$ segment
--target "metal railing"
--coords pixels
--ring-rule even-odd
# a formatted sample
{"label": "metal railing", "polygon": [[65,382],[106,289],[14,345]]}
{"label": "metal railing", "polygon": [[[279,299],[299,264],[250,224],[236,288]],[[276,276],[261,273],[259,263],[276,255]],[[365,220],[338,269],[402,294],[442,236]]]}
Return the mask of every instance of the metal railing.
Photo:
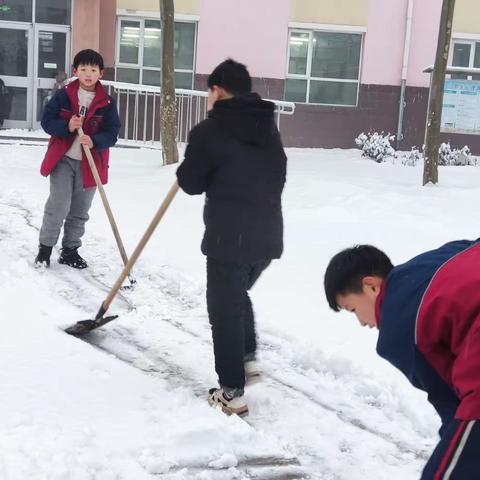
{"label": "metal railing", "polygon": [[[160,141],[160,87],[109,81],[102,81],[110,96],[114,98],[116,102],[122,126],[119,136],[120,139],[145,144],[154,144]],[[207,92],[183,89],[176,89],[177,123],[177,142],[186,142],[190,131],[193,127],[207,116]],[[275,104],[276,119],[279,129],[281,115],[294,115],[295,103],[276,100],[270,100]]]}

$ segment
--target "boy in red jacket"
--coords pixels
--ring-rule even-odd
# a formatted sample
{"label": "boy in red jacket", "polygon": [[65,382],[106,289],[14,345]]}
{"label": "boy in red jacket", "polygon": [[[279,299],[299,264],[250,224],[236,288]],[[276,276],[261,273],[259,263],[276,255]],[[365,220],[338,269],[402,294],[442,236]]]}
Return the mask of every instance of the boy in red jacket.
{"label": "boy in red jacket", "polygon": [[422,474],[421,480],[478,480],[480,476],[480,239],[474,241],[462,240],[448,243],[437,249],[422,254],[395,268],[384,253],[373,246],[361,245],[344,250],[332,258],[325,273],[325,291],[330,307],[336,311],[343,309],[355,314],[361,325],[378,328],[377,353],[401,371],[415,387],[426,392],[430,402],[441,418],[440,440]]}
{"label": "boy in red jacket", "polygon": [[[39,237],[39,251],[34,263],[49,266],[52,249],[57,242],[63,224],[64,231],[59,263],[80,269],[87,268],[87,263],[78,253],[86,222],[89,218],[88,213],[96,190],[94,178],[87,161],[82,145],[86,145],[90,149],[103,184],[107,183],[108,175],[109,148],[115,144],[121,126],[115,102],[107,93],[99,81],[103,74],[104,65],[102,55],[92,50],[82,50],[75,56],[73,73],[78,79],[57,91],[44,110],[41,124],[44,130],[51,135],[47,151],[41,167],[41,175],[46,176],[50,175],[50,194],[45,206],[43,221]],[[80,107],[87,107],[86,117],[79,117]],[[83,127],[84,135],[78,136],[77,129]]]}

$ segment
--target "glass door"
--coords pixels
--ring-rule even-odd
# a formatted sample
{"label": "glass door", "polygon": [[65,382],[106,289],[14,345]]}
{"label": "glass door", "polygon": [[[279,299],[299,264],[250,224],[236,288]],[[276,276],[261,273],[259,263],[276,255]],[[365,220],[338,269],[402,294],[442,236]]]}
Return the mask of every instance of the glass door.
{"label": "glass door", "polygon": [[23,25],[10,22],[0,22],[0,128],[30,128],[32,117],[31,107],[32,93],[31,80],[34,68],[29,60],[32,56],[33,50],[33,28],[28,25]]}
{"label": "glass door", "polygon": [[59,26],[35,24],[35,47],[33,106],[33,128],[40,128],[40,123],[44,106],[50,100],[59,84],[71,75],[70,66],[70,28],[66,26]]}

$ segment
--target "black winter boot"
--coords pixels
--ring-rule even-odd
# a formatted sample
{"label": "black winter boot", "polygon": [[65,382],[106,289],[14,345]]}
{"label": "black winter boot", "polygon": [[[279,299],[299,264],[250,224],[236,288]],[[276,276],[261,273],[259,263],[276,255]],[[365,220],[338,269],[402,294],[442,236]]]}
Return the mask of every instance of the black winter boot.
{"label": "black winter boot", "polygon": [[45,265],[46,267],[50,267],[50,259],[53,247],[49,246],[46,246],[42,244],[39,244],[39,250],[37,255],[35,259],[35,264]]}
{"label": "black winter boot", "polygon": [[88,267],[87,263],[78,253],[77,248],[65,248],[65,247],[61,249],[61,253],[58,261],[60,264],[64,264],[77,269],[83,269]]}

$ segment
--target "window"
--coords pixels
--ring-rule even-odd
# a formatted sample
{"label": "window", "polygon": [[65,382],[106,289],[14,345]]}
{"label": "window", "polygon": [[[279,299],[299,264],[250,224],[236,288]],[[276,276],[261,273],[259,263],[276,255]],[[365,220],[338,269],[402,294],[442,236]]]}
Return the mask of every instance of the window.
{"label": "window", "polygon": [[0,20],[12,21],[27,22],[32,22],[32,0],[14,0],[12,1],[0,0]]}
{"label": "window", "polygon": [[[34,21],[37,23],[46,23],[53,24],[70,25],[71,21],[71,0],[0,0],[0,20],[24,22],[32,23]],[[34,6],[35,8],[35,19],[32,18]]]}
{"label": "window", "polygon": [[360,71],[360,62],[362,42],[362,34],[339,33],[333,32],[297,30],[290,30],[289,36],[288,69],[285,90],[285,100],[298,102],[331,105],[356,106],[358,95]]}
{"label": "window", "polygon": [[[160,86],[161,35],[159,20],[145,19],[121,18],[119,22],[119,35],[117,47],[116,80],[121,82],[138,83],[146,85]],[[193,89],[193,76],[196,30],[196,24],[191,22],[175,22],[175,79],[177,88]]]}
{"label": "window", "polygon": [[[476,68],[480,68],[480,41],[454,40],[451,65],[455,67]],[[480,74],[472,75],[461,73],[452,73],[450,78],[458,79],[480,80]]]}
{"label": "window", "polygon": [[8,29],[0,28],[0,76],[14,76],[27,77],[28,73],[28,31],[18,29]]}
{"label": "window", "polygon": [[46,23],[53,24],[70,25],[71,13],[71,0],[36,0],[36,4],[35,21],[38,23]]}

